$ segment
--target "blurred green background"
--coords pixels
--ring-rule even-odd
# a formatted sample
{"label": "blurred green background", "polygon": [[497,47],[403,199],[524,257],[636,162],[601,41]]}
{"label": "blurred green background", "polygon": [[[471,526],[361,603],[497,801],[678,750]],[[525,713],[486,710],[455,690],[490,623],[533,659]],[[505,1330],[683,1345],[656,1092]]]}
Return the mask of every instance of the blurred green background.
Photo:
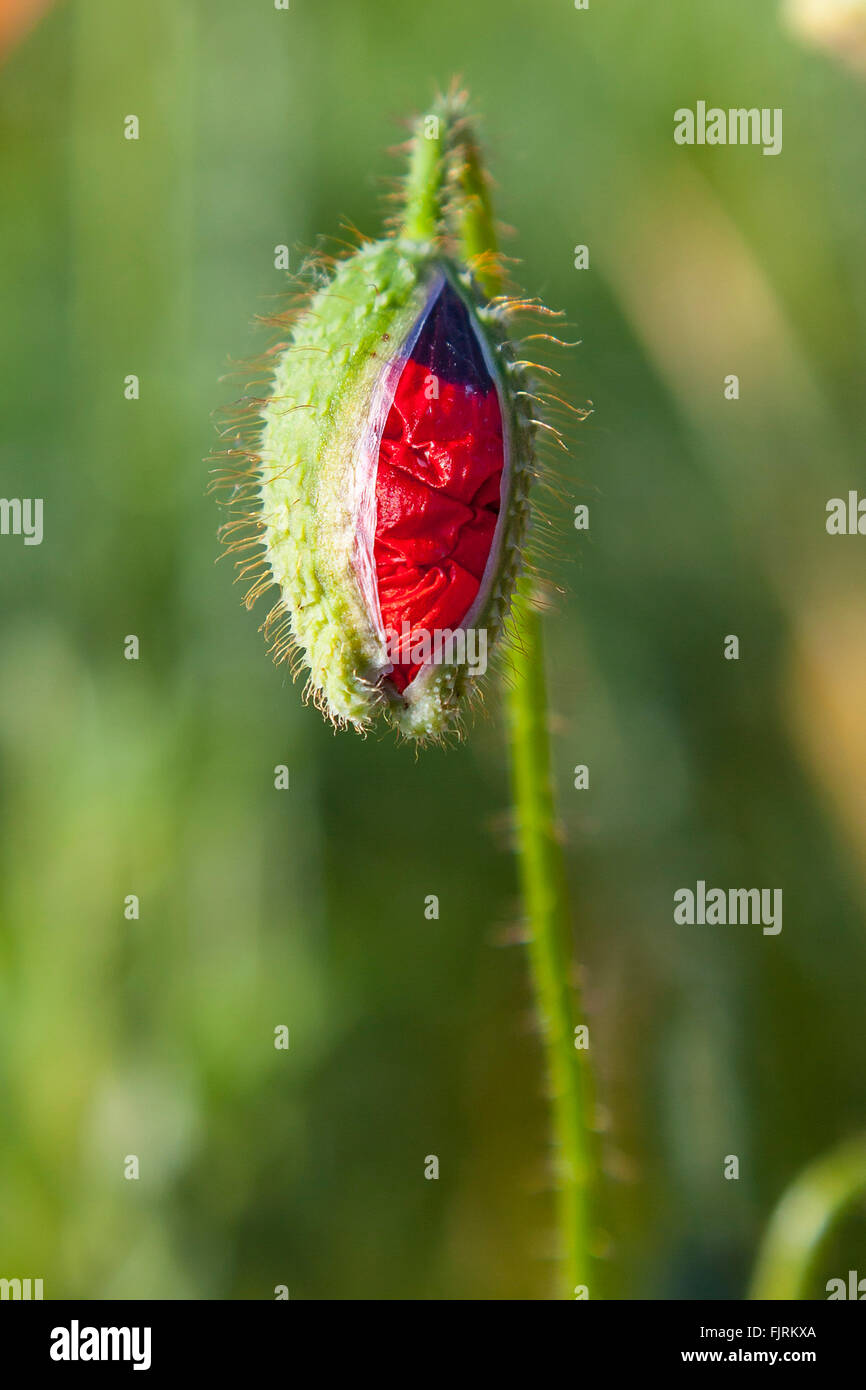
{"label": "blurred green background", "polygon": [[[552,1213],[541,1061],[521,946],[507,944],[520,917],[509,827],[507,762],[498,697],[462,748],[414,755],[387,738],[334,736],[270,660],[218,549],[203,457],[217,445],[213,410],[240,393],[245,377],[224,375],[268,344],[251,320],[280,306],[274,246],[306,247],[347,220],[375,233],[401,121],[458,72],[472,91],[523,287],[564,309],[579,347],[558,360],[569,399],[595,406],[561,471],[549,575],[563,591],[547,621],[556,777],[599,1085],[608,1121],[607,1292],[626,1298],[741,1298],[768,1212],[802,1164],[864,1125],[866,918],[866,540],[825,534],[825,502],[863,484],[866,347],[866,129],[863,84],[853,67],[796,38],[776,4],[713,0],[574,8],[570,0],[446,0],[413,8],[387,0],[296,0],[282,13],[267,0],[77,0],[52,9],[8,51],[0,75],[1,493],[45,499],[44,544],[0,537],[0,1275],[44,1277],[46,1297],[268,1298],[284,1283],[293,1298],[540,1299],[551,1290]],[[674,145],[673,111],[697,103],[784,108],[784,152]],[[672,893],[696,883],[784,889],[784,929],[675,927]],[[866,1263],[866,1220],[855,1212],[820,1258],[815,1287]],[[569,524],[575,502],[590,504],[588,537]],[[740,662],[721,657],[726,634],[740,636]],[[740,375],[741,400],[723,399],[726,374]],[[589,764],[590,790],[573,789],[575,764]],[[126,374],[140,375],[140,400],[123,399]],[[727,1154],[740,1156],[740,1181],[723,1180]],[[139,1155],[140,1181],[124,1180],[125,1155]],[[424,1180],[425,1155],[439,1155],[440,1181]],[[140,117],[140,141],[122,139],[129,113]],[[288,793],[272,785],[278,763],[291,768]],[[273,1048],[276,1025],[290,1027],[290,1051]],[[590,269],[574,270],[575,245],[589,245]],[[142,642],[139,662],[122,657],[129,633]],[[440,920],[424,919],[429,893],[440,895]]]}

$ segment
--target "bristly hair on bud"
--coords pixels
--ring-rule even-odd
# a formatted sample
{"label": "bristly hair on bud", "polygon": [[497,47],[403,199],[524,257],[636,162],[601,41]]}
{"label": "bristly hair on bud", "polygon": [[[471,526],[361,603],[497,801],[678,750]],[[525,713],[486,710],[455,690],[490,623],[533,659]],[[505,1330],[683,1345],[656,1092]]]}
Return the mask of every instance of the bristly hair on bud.
{"label": "bristly hair on bud", "polygon": [[311,256],[303,273],[299,302],[274,320],[282,338],[264,359],[271,379],[266,395],[245,397],[224,431],[223,469],[217,480],[232,514],[221,530],[226,552],[238,555],[239,577],[250,579],[247,608],[274,585],[279,594],[262,627],[275,659],[308,670],[307,694],[336,726],[366,731],[381,719],[411,740],[439,739],[462,728],[462,718],[504,633],[517,578],[525,562],[532,482],[538,471],[538,430],[563,443],[551,422],[539,417],[543,398],[531,385],[536,369],[513,336],[515,321],[525,314],[551,315],[540,302],[503,292],[504,272],[496,241],[487,180],[462,93],[455,86],[414,124],[397,212],[381,240],[364,240],[340,257]]}

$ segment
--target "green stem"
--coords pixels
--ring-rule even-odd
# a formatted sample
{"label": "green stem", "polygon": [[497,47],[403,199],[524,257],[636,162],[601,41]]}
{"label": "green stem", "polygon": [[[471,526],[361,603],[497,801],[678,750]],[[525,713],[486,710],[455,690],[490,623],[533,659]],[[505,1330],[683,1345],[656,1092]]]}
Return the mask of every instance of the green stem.
{"label": "green stem", "polygon": [[[517,631],[508,706],[520,877],[530,937],[529,954],[534,991],[541,1023],[551,1101],[557,1168],[557,1215],[563,1259],[562,1297],[573,1298],[579,1286],[590,1289],[591,1181],[595,1169],[591,1083],[586,1050],[576,1046],[575,1027],[580,1021],[576,992],[571,983],[570,927],[564,861],[556,832],[541,624],[525,587],[516,596],[512,617]],[[466,119],[466,96],[454,89],[433,107],[439,122],[434,138],[425,138],[424,121],[418,122],[408,178],[405,235],[423,238],[445,233],[489,297],[502,291],[502,279],[492,206],[478,145]]]}
{"label": "green stem", "polygon": [[476,278],[489,296],[501,290],[501,276],[496,258],[497,242],[492,206],[478,145],[466,119],[466,95],[455,88],[437,98],[431,112],[415,121],[405,188],[405,207],[401,232],[409,240],[432,241],[447,231],[457,241],[464,259],[472,265]]}
{"label": "green stem", "polygon": [[855,1200],[866,1193],[866,1135],[846,1143],[809,1165],[783,1195],[772,1216],[758,1255],[750,1295],[752,1300],[799,1300],[807,1298],[810,1276],[824,1236]]}
{"label": "green stem", "polygon": [[592,1108],[591,1081],[585,1050],[575,1048],[575,1027],[579,1019],[576,989],[571,985],[570,928],[564,860],[557,836],[550,759],[542,636],[539,616],[526,593],[517,595],[513,615],[516,631],[513,680],[508,694],[513,790],[516,813],[521,885],[530,934],[529,953],[535,994],[543,1031],[557,1158],[558,1226],[563,1247],[565,1296],[574,1298],[576,1286],[584,1285],[590,1292],[591,1183],[594,1165],[590,1117]]}
{"label": "green stem", "polygon": [[[574,1298],[580,1287],[590,1293],[591,1181],[594,1168],[591,1085],[586,1049],[576,1047],[575,1027],[579,1022],[577,992],[573,985],[567,885],[563,853],[557,836],[548,726],[548,711],[541,620],[525,585],[516,594],[511,618],[515,629],[512,682],[507,699],[520,882],[529,935],[529,956],[534,993],[542,1031],[555,1147],[557,1223],[562,1259],[562,1297]],[[459,143],[457,181],[460,192],[454,213],[460,250],[487,294],[492,296],[503,289],[494,217],[477,141],[465,130]]]}
{"label": "green stem", "polygon": [[425,117],[416,123],[405,187],[405,208],[401,235],[412,241],[429,241],[437,235],[441,224],[443,187],[445,172],[445,135],[441,120],[437,131],[428,137],[425,131]]}
{"label": "green stem", "polygon": [[473,264],[473,273],[487,295],[492,297],[503,289],[501,271],[496,257],[497,241],[492,205],[477,143],[470,133],[463,138],[461,149],[462,162],[458,176],[461,197],[456,212],[459,239],[466,260]]}
{"label": "green stem", "polygon": [[[548,710],[541,620],[526,586],[516,594],[512,617],[515,633],[512,684],[507,697],[520,880],[529,934],[529,959],[545,1052],[556,1155],[557,1223],[563,1259],[563,1296],[574,1298],[579,1287],[591,1291],[591,1191],[595,1157],[591,1118],[593,1109],[591,1077],[585,1048],[576,1048],[575,1026],[580,1022],[577,992],[573,984],[567,885],[563,853],[557,835],[548,728]],[[462,252],[488,296],[502,289],[492,206],[476,140],[469,132],[463,137],[458,178],[461,192],[456,217]]]}

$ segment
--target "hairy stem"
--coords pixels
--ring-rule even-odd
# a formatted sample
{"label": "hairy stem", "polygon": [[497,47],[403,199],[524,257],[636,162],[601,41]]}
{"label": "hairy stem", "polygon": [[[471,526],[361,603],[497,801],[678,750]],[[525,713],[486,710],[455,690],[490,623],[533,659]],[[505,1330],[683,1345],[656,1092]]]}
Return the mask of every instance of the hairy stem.
{"label": "hairy stem", "polygon": [[545,1051],[556,1152],[558,1225],[563,1257],[564,1296],[574,1297],[577,1286],[590,1288],[591,1185],[594,1170],[591,1079],[584,1049],[575,1048],[575,1027],[579,1021],[577,993],[571,981],[570,926],[563,855],[557,836],[549,746],[546,687],[540,617],[524,591],[517,596],[513,613],[516,633],[513,681],[508,694],[514,804],[516,812],[521,887],[529,931],[529,956]]}
{"label": "hairy stem", "polygon": [[402,233],[407,239],[415,241],[433,240],[439,233],[442,215],[443,182],[445,174],[444,151],[444,134],[441,121],[437,125],[432,126],[428,136],[424,117],[416,123],[412,143],[404,193],[405,200]]}
{"label": "hairy stem", "polygon": [[[595,1168],[592,1089],[586,1050],[576,1046],[575,1026],[580,1022],[577,995],[571,979],[570,923],[564,862],[557,836],[550,759],[547,704],[541,624],[526,585],[516,597],[512,616],[516,631],[512,686],[507,697],[521,886],[529,932],[529,954],[534,992],[541,1024],[550,1097],[556,1163],[558,1232],[563,1260],[562,1297],[574,1298],[578,1287],[590,1291],[591,1186]],[[485,292],[492,297],[502,290],[502,277],[491,200],[479,148],[465,115],[465,99],[454,91],[439,107],[449,234]],[[436,196],[441,197],[442,167],[440,163]]]}

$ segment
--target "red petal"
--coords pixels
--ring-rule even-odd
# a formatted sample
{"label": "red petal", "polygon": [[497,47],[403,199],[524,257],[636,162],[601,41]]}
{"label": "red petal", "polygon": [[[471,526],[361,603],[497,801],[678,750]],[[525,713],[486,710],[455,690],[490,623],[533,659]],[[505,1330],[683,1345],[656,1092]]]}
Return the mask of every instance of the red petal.
{"label": "red petal", "polygon": [[[497,392],[467,310],[457,294],[446,281],[428,315],[398,382],[380,443],[376,481],[376,523],[374,552],[379,600],[384,629],[403,635],[405,623],[412,632],[429,634],[431,643],[437,630],[458,629],[475,602],[492,545],[499,511],[504,454],[502,418]],[[407,660],[396,664],[389,678],[401,692],[421,668]]]}

